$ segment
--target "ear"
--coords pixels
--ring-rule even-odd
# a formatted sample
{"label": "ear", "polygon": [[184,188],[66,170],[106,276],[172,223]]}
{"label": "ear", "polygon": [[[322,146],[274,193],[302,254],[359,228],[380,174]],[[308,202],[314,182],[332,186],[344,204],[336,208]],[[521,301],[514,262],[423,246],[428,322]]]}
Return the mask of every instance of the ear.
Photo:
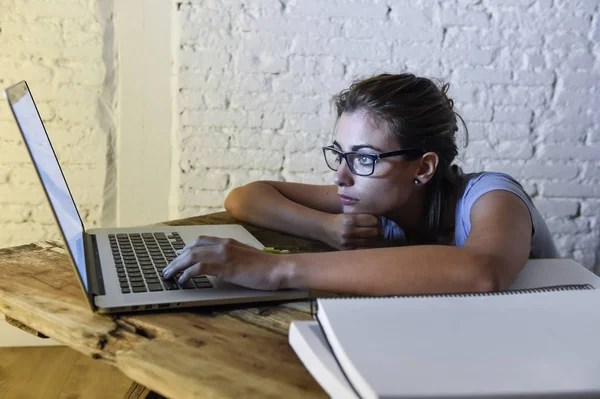
{"label": "ear", "polygon": [[439,157],[437,153],[433,152],[428,152],[421,157],[419,166],[416,171],[415,179],[419,181],[419,184],[424,184],[428,182],[433,176],[436,170],[439,163]]}

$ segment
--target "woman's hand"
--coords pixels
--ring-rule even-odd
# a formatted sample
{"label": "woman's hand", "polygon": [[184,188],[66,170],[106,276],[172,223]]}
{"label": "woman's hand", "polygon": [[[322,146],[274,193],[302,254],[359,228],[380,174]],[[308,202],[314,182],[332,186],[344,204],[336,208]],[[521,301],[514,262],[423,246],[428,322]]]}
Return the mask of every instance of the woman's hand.
{"label": "woman's hand", "polygon": [[168,267],[164,269],[163,274],[165,278],[175,277],[178,273],[183,272],[178,281],[182,283],[197,275],[210,275],[238,285],[261,290],[275,290],[283,288],[286,281],[285,263],[280,260],[285,256],[266,253],[253,247],[243,244],[236,240],[201,236],[181,250],[178,257],[171,262]]}
{"label": "woman's hand", "polygon": [[324,221],[325,238],[324,242],[332,247],[343,250],[362,248],[369,248],[381,246],[385,246],[384,241],[381,223],[378,217],[368,214],[330,214]]}

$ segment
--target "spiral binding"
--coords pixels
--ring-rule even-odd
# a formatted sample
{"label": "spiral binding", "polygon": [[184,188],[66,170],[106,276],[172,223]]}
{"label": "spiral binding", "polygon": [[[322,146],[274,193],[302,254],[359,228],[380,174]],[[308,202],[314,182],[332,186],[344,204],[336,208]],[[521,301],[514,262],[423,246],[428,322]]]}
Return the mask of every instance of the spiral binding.
{"label": "spiral binding", "polygon": [[[596,288],[589,284],[572,284],[570,285],[554,285],[535,288],[486,292],[447,293],[443,294],[417,294],[407,295],[385,296],[360,296],[320,297],[323,299],[341,300],[352,299],[368,299],[413,298],[450,298],[469,297],[492,296],[499,296],[534,293],[540,293],[562,291],[585,290],[592,290]],[[318,297],[312,296],[312,290],[309,294],[310,308],[311,315],[314,319],[318,310]]]}

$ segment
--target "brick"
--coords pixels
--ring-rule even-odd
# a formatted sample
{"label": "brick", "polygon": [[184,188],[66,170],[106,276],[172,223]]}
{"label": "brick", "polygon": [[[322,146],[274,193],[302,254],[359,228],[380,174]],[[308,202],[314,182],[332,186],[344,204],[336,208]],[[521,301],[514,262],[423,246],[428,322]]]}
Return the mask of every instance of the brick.
{"label": "brick", "polygon": [[224,211],[223,206],[219,207],[215,206],[209,207],[195,206],[191,206],[181,206],[178,208],[179,212],[179,218],[185,218],[192,217],[209,214],[217,212],[221,212]]}
{"label": "brick", "polygon": [[600,160],[600,146],[577,146],[541,145],[539,150],[540,156],[546,159],[570,160],[586,161],[584,160],[596,161]]}
{"label": "brick", "polygon": [[590,86],[590,82],[596,82],[600,79],[600,75],[596,72],[566,72],[559,75],[559,80],[562,76],[562,80],[564,87],[571,89],[575,88],[587,88]]}
{"label": "brick", "polygon": [[473,122],[467,124],[469,131],[469,139],[474,141],[483,140],[490,140],[493,142],[497,142],[501,140],[507,140],[514,141],[521,140],[528,141],[530,138],[530,125],[522,125],[506,123],[497,123],[483,122],[471,123]]}
{"label": "brick", "polygon": [[575,241],[573,246],[575,250],[589,251],[590,250],[597,250],[600,242],[595,234],[588,235],[579,235]]}
{"label": "brick", "polygon": [[28,220],[25,222],[32,222],[40,224],[46,226],[50,226],[56,223],[51,209],[49,205],[45,203],[39,205],[32,208]]}
{"label": "brick", "polygon": [[492,110],[488,107],[483,107],[473,106],[469,105],[464,107],[460,111],[461,115],[467,124],[471,122],[488,122],[492,120]]}
{"label": "brick", "polygon": [[584,143],[586,136],[586,131],[587,127],[583,125],[552,124],[547,126],[544,125],[535,127],[533,131],[543,137],[545,143],[549,143],[556,142],[561,143],[564,147],[564,142],[567,141],[574,143]]}
{"label": "brick", "polygon": [[189,4],[185,5],[182,2],[182,5],[178,12],[179,24],[183,27],[182,31],[184,31],[198,27],[211,26],[217,27],[218,26],[226,26],[231,23],[230,14],[222,9],[223,10],[212,10],[202,6]]}
{"label": "brick", "polygon": [[447,25],[470,26],[484,28],[488,28],[490,25],[490,14],[480,11],[465,11],[457,13],[455,9],[444,9],[441,15],[441,21],[442,25]]}
{"label": "brick", "polygon": [[570,200],[562,200],[542,198],[537,198],[533,200],[536,207],[545,218],[552,217],[573,217],[577,216],[580,208],[580,204],[578,201]]}
{"label": "brick", "polygon": [[600,180],[600,164],[592,165],[594,164],[589,164],[586,169],[585,174],[585,178],[588,179]]}
{"label": "brick", "polygon": [[582,216],[591,217],[596,217],[596,218],[600,217],[600,199],[588,199],[584,201],[583,200],[581,207],[581,214]]}
{"label": "brick", "polygon": [[255,181],[265,180],[268,181],[277,181],[281,180],[281,173],[277,171],[253,170],[243,169],[245,170],[240,170],[231,176],[230,188],[240,187]]}
{"label": "brick", "polygon": [[354,58],[358,58],[381,61],[389,59],[391,55],[391,49],[386,43],[380,42],[372,42],[371,40],[332,39],[326,41],[321,39],[312,39],[304,37],[297,37],[292,40],[291,49],[287,50],[297,54],[313,56],[318,56],[323,55],[328,56],[345,57],[350,59]]}
{"label": "brick", "polygon": [[196,169],[181,174],[180,183],[180,187],[192,187],[199,190],[205,190],[220,191],[225,190],[228,186],[230,177],[229,174],[221,171],[216,171],[204,168]]}
{"label": "brick", "polygon": [[485,164],[486,166],[490,170],[502,172],[506,173],[514,177],[519,178],[549,179],[556,179],[567,180],[574,179],[579,173],[579,167],[576,165],[552,165],[528,162],[522,164],[494,162]]}
{"label": "brick", "polygon": [[180,51],[180,56],[179,61],[181,66],[189,67],[208,68],[228,67],[230,60],[230,53],[207,50],[195,50],[189,49]]}
{"label": "brick", "polygon": [[231,141],[231,147],[241,149],[252,148],[269,149],[277,151],[281,151],[284,147],[289,138],[286,137],[273,131],[259,131],[251,129],[242,129],[234,134]]}
{"label": "brick", "polygon": [[304,0],[300,3],[294,4],[289,4],[287,8],[290,15],[297,16],[305,16],[325,18],[328,17],[337,17],[350,18],[354,17],[379,19],[385,17],[387,10],[386,4],[375,4],[345,3],[341,6],[333,2],[324,2],[317,0]]}
{"label": "brick", "polygon": [[277,56],[267,53],[260,54],[241,54],[237,56],[235,62],[236,70],[242,73],[284,73],[287,69],[287,59],[284,57]]}
{"label": "brick", "polygon": [[324,162],[322,155],[316,151],[310,151],[306,153],[294,153],[286,154],[284,165],[285,169],[290,172],[311,172],[317,169],[321,169]]}
{"label": "brick", "polygon": [[503,158],[516,160],[521,159],[530,159],[533,151],[531,143],[526,143],[506,141],[499,143],[496,148],[491,147],[487,142],[475,141],[470,143],[466,150],[467,156],[480,158],[481,159],[503,159]]}
{"label": "brick", "polygon": [[304,132],[308,132],[319,135],[333,132],[335,120],[333,118],[323,118],[310,115],[293,115],[287,119],[285,127],[286,129]]}
{"label": "brick", "polygon": [[347,19],[337,21],[333,18],[325,19],[314,17],[289,15],[284,18],[276,18],[268,19],[262,18],[254,20],[251,24],[244,24],[244,29],[254,28],[261,33],[268,32],[275,35],[292,37],[296,35],[333,38],[334,37],[340,37],[342,34],[344,23]]}
{"label": "brick", "polygon": [[495,0],[494,3],[495,6],[513,6],[521,8],[526,8],[533,4],[536,0]]}
{"label": "brick", "polygon": [[59,240],[59,230],[55,227],[43,226],[33,222],[27,223],[4,223],[2,229],[0,229],[0,247],[5,247],[29,244],[29,243],[45,239],[52,239]]}
{"label": "brick", "polygon": [[194,152],[201,151],[204,149],[224,149],[230,147],[230,142],[231,134],[224,132],[198,132],[196,128],[190,133],[186,132],[182,139],[180,147],[182,151],[188,152],[186,151]]}
{"label": "brick", "polygon": [[333,184],[334,173],[325,166],[320,168],[321,172],[314,171],[309,173],[303,172],[292,172],[286,171],[282,172],[283,177],[284,181],[289,181],[307,184]]}
{"label": "brick", "polygon": [[582,49],[586,48],[590,43],[586,36],[575,33],[567,32],[557,32],[556,34],[552,34],[547,37],[546,41],[548,48],[555,49],[564,49],[572,52],[575,48]]}
{"label": "brick", "polygon": [[586,233],[590,231],[589,221],[583,218],[567,219],[562,218],[558,219],[551,218],[545,221],[549,229],[552,234],[577,234]]}
{"label": "brick", "polygon": [[546,67],[546,63],[545,58],[542,53],[537,52],[532,53],[528,53],[523,55],[523,67],[527,69],[531,69],[542,68]]}
{"label": "brick", "polygon": [[181,114],[181,123],[183,126],[190,125],[219,126],[223,126],[236,127],[241,126],[246,122],[246,116],[236,112],[232,112],[224,110],[190,111],[186,110]]}
{"label": "brick", "polygon": [[567,54],[566,58],[563,59],[561,66],[566,69],[592,69],[594,66],[594,62],[595,60],[593,54],[586,48],[581,48]]}
{"label": "brick", "polygon": [[507,84],[512,82],[511,72],[507,71],[484,69],[472,69],[458,68],[456,72],[457,74],[457,79],[461,82],[474,82],[490,84]]}
{"label": "brick", "polygon": [[216,149],[212,151],[200,153],[183,153],[181,163],[184,168],[188,165],[195,165],[198,167],[208,167],[220,169],[232,169],[239,168],[273,170],[278,170],[282,167],[283,161],[283,154],[268,150],[248,149],[239,150],[233,149],[226,150]]}
{"label": "brick", "polygon": [[543,195],[547,197],[584,198],[600,197],[600,187],[596,184],[574,183],[552,183],[548,182],[543,184]]}
{"label": "brick", "polygon": [[550,71],[543,71],[535,72],[519,70],[515,71],[514,80],[516,82],[520,85],[525,86],[548,85],[552,85],[556,78],[554,72]]}
{"label": "brick", "polygon": [[203,190],[198,190],[194,188],[190,187],[186,187],[180,194],[179,205],[186,208],[189,207],[214,207],[218,204],[223,204],[225,198],[225,194],[221,191]]}
{"label": "brick", "polygon": [[533,113],[531,109],[508,108],[494,107],[493,121],[503,123],[526,124],[530,123],[533,117]]}
{"label": "brick", "polygon": [[573,259],[588,269],[593,270],[597,263],[596,254],[587,250],[586,251],[578,250],[573,251]]}

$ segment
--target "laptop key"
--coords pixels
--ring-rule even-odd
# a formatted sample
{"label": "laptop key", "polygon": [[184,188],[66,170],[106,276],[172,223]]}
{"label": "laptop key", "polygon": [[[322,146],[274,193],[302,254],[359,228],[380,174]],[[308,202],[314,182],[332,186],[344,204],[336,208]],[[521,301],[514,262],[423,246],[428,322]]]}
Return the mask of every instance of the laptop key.
{"label": "laptop key", "polygon": [[175,281],[171,279],[167,280],[163,280],[163,284],[166,290],[178,290],[179,288],[179,287]]}
{"label": "laptop key", "polygon": [[131,292],[129,288],[123,288],[122,286],[121,291],[121,292],[125,294],[125,293],[129,293]]}
{"label": "laptop key", "polygon": [[134,293],[145,292],[147,292],[147,290],[145,286],[134,286],[132,289]]}
{"label": "laptop key", "polygon": [[213,288],[212,284],[209,282],[205,282],[207,283],[195,283],[196,287],[200,289]]}
{"label": "laptop key", "polygon": [[194,283],[190,280],[188,280],[181,284],[178,284],[184,289],[195,289],[196,287]]}
{"label": "laptop key", "polygon": [[155,291],[163,291],[163,288],[161,284],[159,283],[155,283],[151,284],[148,284],[148,288],[149,290],[154,292]]}

